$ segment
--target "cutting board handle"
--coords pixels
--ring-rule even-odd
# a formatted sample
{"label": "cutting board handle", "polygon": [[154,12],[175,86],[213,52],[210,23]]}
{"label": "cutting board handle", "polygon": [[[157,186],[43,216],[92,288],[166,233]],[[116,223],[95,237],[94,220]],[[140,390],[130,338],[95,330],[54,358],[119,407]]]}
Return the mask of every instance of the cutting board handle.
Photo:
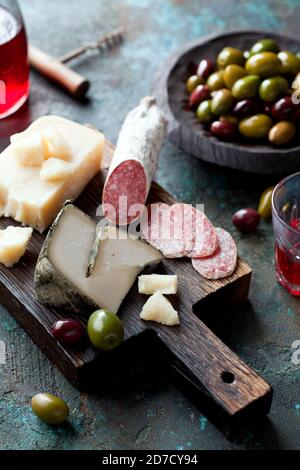
{"label": "cutting board handle", "polygon": [[156,333],[167,349],[167,359],[171,366],[175,369],[197,388],[205,402],[205,408],[220,418],[226,418],[238,422],[248,416],[262,415],[268,413],[272,400],[272,387],[246,364],[219,339],[192,311],[189,315],[181,315],[181,324],[177,327],[155,327]]}

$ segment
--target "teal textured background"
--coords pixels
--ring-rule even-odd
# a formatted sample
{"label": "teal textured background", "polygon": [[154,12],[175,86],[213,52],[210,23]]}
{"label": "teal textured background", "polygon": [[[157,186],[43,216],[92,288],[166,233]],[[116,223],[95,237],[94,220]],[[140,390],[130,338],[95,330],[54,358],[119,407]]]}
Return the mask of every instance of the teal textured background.
{"label": "teal textured background", "polygon": [[[273,406],[269,418],[253,427],[230,443],[154,364],[149,368],[137,354],[137,366],[128,370],[128,382],[132,383],[131,390],[112,397],[81,394],[72,387],[31,341],[25,333],[4,309],[0,308],[0,337],[7,345],[7,364],[0,367],[0,449],[225,449],[300,448],[300,368],[291,363],[291,343],[300,337],[300,301],[289,296],[274,280],[273,241],[271,223],[263,222],[255,234],[247,236],[239,234],[231,224],[231,214],[240,207],[256,206],[261,191],[279,178],[256,177],[204,164],[167,143],[162,152],[156,179],[177,198],[185,202],[204,203],[206,211],[214,223],[230,230],[237,240],[240,254],[253,266],[254,272],[249,302],[235,310],[215,313],[215,328],[219,336],[247,362],[271,383],[275,391]],[[260,28],[299,35],[300,0],[239,0],[180,0],[76,0],[72,1],[20,0],[31,43],[56,56],[123,24],[127,30],[125,44],[102,56],[92,54],[74,63],[74,68],[90,78],[93,84],[88,103],[80,104],[33,72],[30,105],[16,116],[0,123],[1,148],[5,146],[8,135],[40,115],[54,113],[85,123],[89,122],[101,129],[109,139],[115,142],[124,117],[142,96],[150,92],[155,73],[169,55],[186,42],[207,34],[239,28]],[[40,422],[32,413],[29,405],[31,396],[41,391],[49,391],[64,397],[70,405],[71,417],[67,426],[55,429]]]}

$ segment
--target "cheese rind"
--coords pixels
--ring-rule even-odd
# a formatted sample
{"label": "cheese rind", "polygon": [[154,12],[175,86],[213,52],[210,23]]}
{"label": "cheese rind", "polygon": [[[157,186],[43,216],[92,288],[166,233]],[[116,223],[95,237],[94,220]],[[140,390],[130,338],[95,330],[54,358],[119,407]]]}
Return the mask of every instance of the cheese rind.
{"label": "cheese rind", "polygon": [[144,305],[140,315],[141,320],[153,321],[164,325],[171,326],[177,325],[180,323],[177,311],[173,307],[170,301],[160,292],[157,292],[151,296]]}
{"label": "cheese rind", "polygon": [[163,294],[176,294],[178,286],[178,280],[177,275],[149,274],[151,275],[143,275],[139,276],[138,281],[138,287],[139,293],[149,295],[153,294],[156,292],[160,292]]}
{"label": "cheese rind", "polygon": [[105,140],[102,134],[94,130],[57,116],[46,116],[37,120],[23,133],[13,140],[21,143],[23,139],[34,131],[42,132],[46,127],[53,126],[59,129],[72,149],[72,163],[75,169],[66,179],[49,182],[40,179],[40,167],[34,167],[24,166],[20,164],[13,150],[13,144],[0,154],[0,215],[5,215],[43,232],[53,221],[66,200],[70,199],[74,200],[100,169]]}
{"label": "cheese rind", "polygon": [[0,263],[4,264],[5,266],[10,267],[19,262],[20,258],[24,255],[33,232],[31,228],[9,226],[5,229],[0,231]]}

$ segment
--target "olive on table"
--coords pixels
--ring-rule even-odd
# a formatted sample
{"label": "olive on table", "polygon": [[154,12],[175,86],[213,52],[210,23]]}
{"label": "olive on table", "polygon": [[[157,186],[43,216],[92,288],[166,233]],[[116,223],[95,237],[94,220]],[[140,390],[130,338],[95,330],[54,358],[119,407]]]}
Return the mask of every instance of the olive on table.
{"label": "olive on table", "polygon": [[211,106],[211,110],[213,114],[217,115],[226,114],[232,107],[234,100],[233,96],[229,90],[225,88],[226,89],[223,89],[217,90],[212,99]]}
{"label": "olive on table", "polygon": [[281,63],[281,73],[284,74],[297,74],[300,70],[300,59],[293,53],[289,51],[281,51],[278,53],[278,57]]}
{"label": "olive on table", "polygon": [[261,52],[272,52],[277,53],[279,50],[278,44],[273,39],[267,38],[263,38],[255,43],[252,47],[250,51],[250,55],[254,55]]}
{"label": "olive on table", "polygon": [[260,82],[260,79],[258,75],[249,75],[244,77],[237,80],[234,84],[232,88],[232,93],[235,99],[241,100],[255,97],[257,93]]}
{"label": "olive on table", "polygon": [[295,124],[289,121],[281,121],[277,123],[270,129],[268,136],[270,142],[274,145],[280,146],[289,143],[294,137],[296,133],[296,128]]}
{"label": "olive on table", "polygon": [[191,94],[198,85],[203,84],[205,83],[204,79],[197,75],[193,75],[191,76],[190,76],[186,83],[186,89],[189,94]]}
{"label": "olive on table", "polygon": [[52,326],[52,333],[54,338],[58,341],[62,343],[71,344],[78,342],[83,337],[85,329],[82,324],[78,321],[74,319],[70,318],[67,318],[56,321]]}
{"label": "olive on table", "polygon": [[280,76],[274,76],[276,77],[271,77],[263,80],[260,85],[259,90],[259,95],[262,100],[270,102],[275,100],[280,94],[285,93],[288,89],[289,85],[287,80],[284,78]]}
{"label": "olive on table", "polygon": [[226,67],[224,71],[224,75],[223,76],[226,87],[230,89],[232,88],[234,84],[237,80],[246,76],[247,74],[246,70],[242,67],[238,65],[234,64],[231,64]]}
{"label": "olive on table", "polygon": [[237,126],[239,122],[239,120],[237,116],[230,114],[226,114],[219,117],[219,119],[220,122],[229,122],[235,126]]}
{"label": "olive on table", "polygon": [[222,49],[222,51],[218,54],[217,59],[217,64],[219,68],[223,69],[229,65],[233,64],[242,65],[244,64],[245,60],[244,56],[242,51],[236,48],[230,47],[226,47]]}
{"label": "olive on table", "polygon": [[271,217],[272,211],[272,196],[274,188],[274,186],[270,187],[268,187],[261,195],[259,202],[257,211],[261,218],[266,219]]}
{"label": "olive on table", "polygon": [[198,119],[201,123],[205,123],[210,122],[213,118],[213,114],[211,110],[211,101],[213,100],[203,100],[199,105],[196,112],[196,115]]}
{"label": "olive on table", "polygon": [[253,99],[243,99],[245,100],[241,100],[236,103],[233,109],[233,113],[237,116],[241,118],[257,113],[258,109],[258,104],[257,100]]}
{"label": "olive on table", "polygon": [[195,109],[200,103],[200,102],[205,100],[209,98],[210,96],[210,91],[207,85],[198,85],[193,91],[190,96],[189,99],[189,104],[190,108]]}
{"label": "olive on table", "polygon": [[292,120],[294,116],[295,110],[296,108],[290,96],[286,96],[286,97],[281,98],[273,104],[272,109],[272,115],[275,119],[280,120]]}
{"label": "olive on table", "polygon": [[39,419],[48,424],[54,425],[57,424],[61,424],[68,418],[69,414],[69,410],[68,406],[65,401],[58,397],[52,394],[48,393],[39,393],[32,398],[31,403],[32,410]]}
{"label": "olive on table", "polygon": [[116,348],[122,343],[124,335],[124,329],[121,321],[117,315],[106,309],[99,309],[93,313],[90,317],[88,321],[87,328],[88,335],[91,342],[96,348],[101,350],[108,351],[112,350]]}
{"label": "olive on table", "polygon": [[267,78],[271,76],[277,75],[281,70],[281,61],[274,52],[262,52],[251,56],[247,61],[245,67],[248,73],[252,75],[258,75],[263,78]]}
{"label": "olive on table", "polygon": [[233,216],[232,219],[233,224],[241,231],[246,233],[255,231],[259,224],[260,220],[260,216],[256,210],[252,208],[246,208],[238,210]]}
{"label": "olive on table", "polygon": [[202,59],[199,64],[197,71],[197,75],[202,78],[205,79],[206,79],[212,74],[214,70],[214,66],[212,61],[209,59]]}
{"label": "olive on table", "polygon": [[232,140],[236,137],[237,129],[236,125],[228,121],[222,120],[224,121],[214,121],[211,125],[210,130],[213,135],[223,140]]}
{"label": "olive on table", "polygon": [[240,121],[239,126],[239,130],[242,135],[248,138],[255,139],[261,139],[267,137],[269,131],[273,124],[271,119],[268,115],[262,114],[257,114],[252,116],[247,117]]}
{"label": "olive on table", "polygon": [[210,91],[215,91],[219,89],[224,88],[225,85],[224,80],[224,71],[222,70],[220,70],[213,73],[208,77],[207,81],[207,85]]}

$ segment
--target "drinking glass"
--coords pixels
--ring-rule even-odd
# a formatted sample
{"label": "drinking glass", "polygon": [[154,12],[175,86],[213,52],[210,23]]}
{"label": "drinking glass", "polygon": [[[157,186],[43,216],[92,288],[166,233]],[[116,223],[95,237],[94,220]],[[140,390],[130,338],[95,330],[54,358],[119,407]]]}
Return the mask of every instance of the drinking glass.
{"label": "drinking glass", "polygon": [[0,0],[0,119],[7,117],[19,109],[25,102],[29,93],[29,69],[26,32],[17,0]]}

